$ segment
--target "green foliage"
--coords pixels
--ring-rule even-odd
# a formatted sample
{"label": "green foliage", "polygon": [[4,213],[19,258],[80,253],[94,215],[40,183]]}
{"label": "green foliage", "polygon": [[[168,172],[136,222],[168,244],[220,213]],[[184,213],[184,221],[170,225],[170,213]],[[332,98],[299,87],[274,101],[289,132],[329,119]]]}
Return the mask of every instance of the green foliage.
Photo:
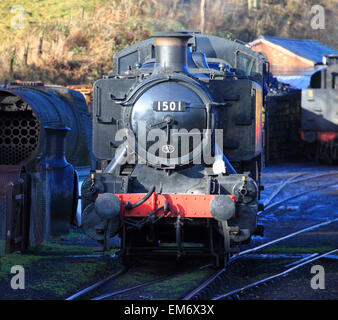
{"label": "green foliage", "polygon": [[[134,43],[148,38],[152,33],[159,31],[172,31],[186,29],[199,30],[201,26],[199,1],[167,0],[54,0],[8,0],[0,2],[0,67],[1,71],[0,84],[6,79],[13,79],[32,81],[40,80],[49,83],[63,85],[84,83],[91,84],[104,74],[112,72],[112,59],[116,52]],[[216,0],[206,0],[205,19],[205,33],[250,42],[262,34],[290,38],[313,38],[333,47],[338,47],[337,29],[338,0],[323,1],[279,0],[268,1],[259,0],[259,6],[249,9],[247,0],[232,1]],[[310,25],[311,19],[310,8],[316,4],[323,5],[325,9],[325,30],[313,30]],[[24,9],[24,28],[11,28],[12,21],[18,18],[21,9]],[[25,50],[25,44],[29,41],[29,49]],[[27,59],[26,65],[25,52]]]}
{"label": "green foliage", "polygon": [[[97,277],[104,277],[109,275],[111,271],[111,261],[103,258],[93,257],[75,258],[67,257],[71,255],[88,254],[94,254],[93,247],[77,245],[65,245],[58,243],[44,243],[41,251],[31,248],[27,254],[22,254],[14,253],[0,258],[0,278],[1,298],[12,299],[63,299],[75,292],[80,288],[85,287],[97,281]],[[10,272],[13,265],[19,265],[24,267],[25,271],[25,290],[12,290],[9,285],[12,275]],[[77,234],[70,234],[67,239],[75,238]]]}
{"label": "green foliage", "polygon": [[77,16],[83,7],[91,11],[93,7],[93,1],[80,0],[76,1],[68,1],[46,0],[42,1],[36,0],[26,1],[28,0],[8,0],[0,2],[0,18],[1,22],[0,29],[0,37],[6,36],[5,30],[11,29],[11,20],[19,13],[15,9],[19,6],[24,9],[24,20],[25,28],[29,30],[29,26],[44,26],[47,21],[53,21],[53,23],[63,22],[67,17],[68,19],[72,16]]}

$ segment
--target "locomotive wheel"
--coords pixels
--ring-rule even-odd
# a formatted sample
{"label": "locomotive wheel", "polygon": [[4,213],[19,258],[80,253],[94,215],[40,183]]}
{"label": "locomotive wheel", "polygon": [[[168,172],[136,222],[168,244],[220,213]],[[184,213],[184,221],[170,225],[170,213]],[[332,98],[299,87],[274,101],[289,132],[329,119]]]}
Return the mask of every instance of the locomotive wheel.
{"label": "locomotive wheel", "polygon": [[215,264],[217,268],[225,268],[230,258],[230,229],[228,226],[227,220],[222,222],[219,222],[218,228],[218,232],[215,232],[214,237],[215,241],[214,242],[216,245],[216,250],[218,257],[218,264],[215,260]]}
{"label": "locomotive wheel", "polygon": [[220,259],[221,265],[220,267],[223,268],[226,266],[230,258],[230,229],[228,226],[228,225],[227,221],[223,221],[222,223],[221,221],[223,231],[223,235],[224,249],[223,259]]}
{"label": "locomotive wheel", "polygon": [[227,221],[223,221],[222,223],[221,221],[223,231],[224,243],[224,249],[225,253],[229,253],[230,251],[230,227],[229,229]]}

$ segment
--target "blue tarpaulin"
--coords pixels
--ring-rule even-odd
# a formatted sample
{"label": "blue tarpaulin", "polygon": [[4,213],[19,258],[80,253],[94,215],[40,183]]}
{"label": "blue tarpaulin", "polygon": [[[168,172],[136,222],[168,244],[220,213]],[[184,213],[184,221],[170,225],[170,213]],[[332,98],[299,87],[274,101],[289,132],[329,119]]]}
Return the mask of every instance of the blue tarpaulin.
{"label": "blue tarpaulin", "polygon": [[303,89],[308,88],[310,84],[311,76],[316,72],[327,67],[323,66],[320,66],[310,72],[307,73],[303,75],[275,75],[274,77],[280,82],[288,84],[293,88],[298,89]]}
{"label": "blue tarpaulin", "polygon": [[293,88],[298,89],[304,89],[308,87],[310,83],[310,78],[312,77],[308,75],[298,76],[278,75],[273,76],[280,82],[288,84]]}

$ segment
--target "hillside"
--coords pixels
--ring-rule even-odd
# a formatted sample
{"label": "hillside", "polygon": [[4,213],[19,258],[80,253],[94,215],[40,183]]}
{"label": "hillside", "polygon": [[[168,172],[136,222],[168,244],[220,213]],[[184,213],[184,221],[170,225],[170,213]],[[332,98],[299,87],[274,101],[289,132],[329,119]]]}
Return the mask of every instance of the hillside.
{"label": "hillside", "polygon": [[[114,53],[130,44],[148,37],[156,30],[200,29],[200,0],[76,0],[29,0],[7,0],[0,3],[0,83],[7,79],[36,80],[63,85],[84,83],[90,84],[105,73],[112,71],[112,57]],[[338,0],[318,1],[307,1],[305,5],[302,0],[255,0],[258,5],[249,10],[247,0],[206,0],[204,29],[206,33],[231,38],[236,38],[246,41],[251,41],[261,34],[293,38],[308,38],[317,39],[326,44],[338,48],[337,30]],[[310,25],[311,17],[311,5],[325,3],[326,30],[313,30]]]}

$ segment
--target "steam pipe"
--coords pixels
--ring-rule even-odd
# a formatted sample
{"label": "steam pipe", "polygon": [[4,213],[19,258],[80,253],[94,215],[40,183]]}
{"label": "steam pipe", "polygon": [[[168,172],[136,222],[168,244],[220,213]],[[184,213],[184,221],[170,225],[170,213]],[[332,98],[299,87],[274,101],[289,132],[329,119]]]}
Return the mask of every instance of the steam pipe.
{"label": "steam pipe", "polygon": [[126,203],[125,208],[126,210],[130,210],[133,209],[142,204],[147,200],[148,200],[151,195],[152,195],[155,190],[155,186],[153,185],[149,190],[145,197],[133,204],[131,204],[128,202]]}
{"label": "steam pipe", "polygon": [[127,156],[128,152],[128,145],[126,140],[124,143],[119,146],[115,153],[115,155],[114,157],[105,169],[104,172],[105,173],[112,174],[117,166],[122,164],[125,163],[125,157]]}

